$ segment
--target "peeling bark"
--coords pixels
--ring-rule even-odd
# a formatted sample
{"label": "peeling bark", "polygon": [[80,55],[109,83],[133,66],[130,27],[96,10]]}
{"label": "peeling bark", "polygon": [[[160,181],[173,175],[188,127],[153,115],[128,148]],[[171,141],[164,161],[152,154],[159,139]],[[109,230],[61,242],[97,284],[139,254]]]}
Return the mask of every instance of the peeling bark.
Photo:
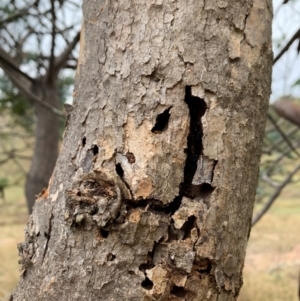
{"label": "peeling bark", "polygon": [[69,117],[62,150],[48,192],[39,197],[27,227],[25,244],[20,245],[22,275],[13,300],[201,300],[236,300],[242,283],[242,271],[247,241],[249,234],[270,85],[272,60],[271,43],[271,1],[246,0],[237,2],[220,1],[133,1],[86,1],[83,6],[84,18],[84,39],[74,96],[74,107]]}

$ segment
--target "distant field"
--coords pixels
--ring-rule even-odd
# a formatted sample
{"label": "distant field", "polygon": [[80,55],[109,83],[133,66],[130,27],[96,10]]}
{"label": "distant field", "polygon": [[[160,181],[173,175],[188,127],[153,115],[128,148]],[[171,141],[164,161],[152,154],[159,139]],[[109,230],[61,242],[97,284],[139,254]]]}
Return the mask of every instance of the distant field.
{"label": "distant field", "polygon": [[[18,185],[9,187],[5,191],[4,199],[0,197],[0,300],[7,301],[11,292],[14,288],[18,280],[19,273],[18,268],[18,260],[17,243],[23,241],[24,237],[24,230],[28,217],[23,190],[26,169],[28,171],[29,160],[25,158],[30,158],[32,145],[32,138],[28,137],[22,138],[18,135],[5,135],[0,137],[0,162],[7,162],[0,165],[0,179],[7,179],[9,184],[18,183]],[[14,150],[16,157],[6,161],[7,155]],[[7,120],[1,116],[0,121],[1,125],[5,124]],[[5,128],[1,127],[1,134],[5,133]],[[18,128],[16,131],[22,134],[22,130]],[[18,158],[20,154],[23,158]]]}
{"label": "distant field", "polygon": [[256,224],[252,230],[248,245],[244,271],[244,285],[241,291],[238,301],[299,301],[297,294],[299,282],[300,260],[300,182],[287,186],[281,197],[264,217]]}
{"label": "distant field", "polygon": [[[253,229],[250,237],[244,271],[244,285],[241,291],[238,301],[297,301],[298,277],[300,261],[300,238],[299,234],[300,224],[300,199],[299,184],[295,184],[286,188],[281,198]],[[12,188],[7,190],[6,201],[0,200],[0,301],[7,301],[18,280],[18,258],[16,244],[23,240],[23,235],[27,217],[25,202],[22,188]]]}
{"label": "distant field", "polygon": [[18,254],[16,245],[24,239],[24,230],[28,216],[24,198],[23,195],[23,188],[12,188],[7,190],[6,195],[6,200],[0,200],[0,301],[7,301],[17,282],[19,274],[18,267]]}

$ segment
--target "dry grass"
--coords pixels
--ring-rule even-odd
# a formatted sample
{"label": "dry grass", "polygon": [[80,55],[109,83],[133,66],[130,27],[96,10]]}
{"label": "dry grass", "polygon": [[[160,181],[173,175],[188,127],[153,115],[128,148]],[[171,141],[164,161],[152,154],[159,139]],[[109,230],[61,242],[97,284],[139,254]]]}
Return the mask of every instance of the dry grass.
{"label": "dry grass", "polygon": [[298,283],[300,260],[300,238],[299,234],[300,224],[300,207],[299,184],[295,184],[288,187],[281,197],[270,210],[252,230],[248,245],[244,271],[244,285],[240,294],[239,301],[299,301],[297,296],[299,281]]}
{"label": "dry grass", "polygon": [[284,270],[272,273],[264,272],[246,272],[244,278],[244,286],[241,291],[238,301],[294,301],[298,300],[297,295],[297,281],[296,277],[295,268],[291,267],[289,268],[284,268]]}
{"label": "dry grass", "polygon": [[18,280],[18,257],[16,244],[22,240],[24,224],[19,224],[17,225],[1,226],[1,230],[0,239],[1,242],[0,255],[1,266],[0,271],[0,300],[8,300],[10,293],[14,288]]}
{"label": "dry grass", "polygon": [[28,217],[24,196],[22,198],[23,188],[11,188],[6,191],[6,200],[0,200],[0,300],[7,301],[17,282],[19,277],[18,264],[18,259],[17,243],[23,241],[24,235],[23,235],[26,222]]}
{"label": "dry grass", "polygon": [[[19,276],[17,243],[24,241],[24,230],[28,216],[23,190],[25,174],[29,166],[29,160],[24,157],[31,157],[32,141],[34,140],[27,135],[22,128],[14,128],[7,125],[10,121],[10,117],[4,118],[1,114],[0,119],[1,129],[1,133],[14,131],[19,135],[10,134],[6,136],[1,136],[0,143],[0,159],[3,162],[12,151],[16,156],[0,166],[0,178],[6,178],[10,184],[13,183],[19,184],[16,186],[12,186],[5,189],[5,199],[0,198],[0,300],[7,301],[11,292],[16,285]],[[20,159],[18,155],[23,155]]]}
{"label": "dry grass", "polygon": [[[297,301],[297,294],[298,276],[300,260],[300,239],[299,235],[300,223],[300,202],[298,185],[296,184],[286,189],[281,198],[253,229],[251,235],[249,243],[244,272],[244,285],[240,294],[239,301]],[[12,188],[7,191],[6,202],[0,201],[0,300],[7,301],[17,282],[19,273],[17,264],[18,258],[16,244],[23,240],[23,235],[27,217],[26,207],[22,189],[20,188]]]}

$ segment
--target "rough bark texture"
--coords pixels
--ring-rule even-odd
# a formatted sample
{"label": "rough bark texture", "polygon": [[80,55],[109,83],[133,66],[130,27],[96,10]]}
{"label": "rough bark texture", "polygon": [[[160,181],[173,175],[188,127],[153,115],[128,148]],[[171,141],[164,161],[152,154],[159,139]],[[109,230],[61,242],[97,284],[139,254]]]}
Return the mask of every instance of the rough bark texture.
{"label": "rough bark texture", "polygon": [[49,189],[37,201],[26,231],[26,241],[19,246],[23,275],[12,300],[236,300],[242,283],[242,270],[247,240],[249,236],[261,146],[269,95],[272,58],[271,51],[271,0],[239,1],[127,0],[123,1],[85,1],[83,7],[85,32],[78,76],[74,94],[74,107],[69,116],[62,150]]}
{"label": "rough bark texture", "polygon": [[[32,213],[33,206],[37,195],[45,188],[47,188],[49,180],[53,172],[58,155],[58,145],[60,137],[59,128],[60,126],[59,117],[47,109],[37,104],[35,107],[37,121],[35,131],[35,145],[29,172],[26,178],[25,192],[29,213]],[[56,88],[51,84],[42,84],[39,90],[34,92],[42,98],[46,102],[56,108],[58,108],[58,93]]]}

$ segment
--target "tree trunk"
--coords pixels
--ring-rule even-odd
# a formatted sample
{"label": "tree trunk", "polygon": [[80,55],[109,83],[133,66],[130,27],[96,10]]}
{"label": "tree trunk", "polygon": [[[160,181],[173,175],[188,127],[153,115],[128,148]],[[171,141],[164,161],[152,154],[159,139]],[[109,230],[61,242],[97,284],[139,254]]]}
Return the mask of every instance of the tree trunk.
{"label": "tree trunk", "polygon": [[[47,188],[49,180],[53,172],[58,155],[58,145],[60,136],[59,131],[59,117],[47,109],[36,103],[35,107],[35,111],[37,119],[35,133],[35,144],[30,169],[26,178],[25,193],[29,212],[31,215],[36,196],[45,188]],[[58,107],[58,95],[56,87],[51,84],[43,84],[44,89],[39,88],[39,91],[35,91],[35,93],[39,94],[44,101],[56,108]]]}
{"label": "tree trunk", "polygon": [[271,44],[271,0],[217,1],[134,0],[130,1],[85,1],[83,7],[85,34],[74,96],[74,107],[69,116],[61,153],[49,187],[38,199],[27,227],[25,242],[19,245],[21,259],[22,275],[13,300],[236,300],[242,283],[242,270],[251,220],[266,113],[270,91],[270,78],[272,61]]}

